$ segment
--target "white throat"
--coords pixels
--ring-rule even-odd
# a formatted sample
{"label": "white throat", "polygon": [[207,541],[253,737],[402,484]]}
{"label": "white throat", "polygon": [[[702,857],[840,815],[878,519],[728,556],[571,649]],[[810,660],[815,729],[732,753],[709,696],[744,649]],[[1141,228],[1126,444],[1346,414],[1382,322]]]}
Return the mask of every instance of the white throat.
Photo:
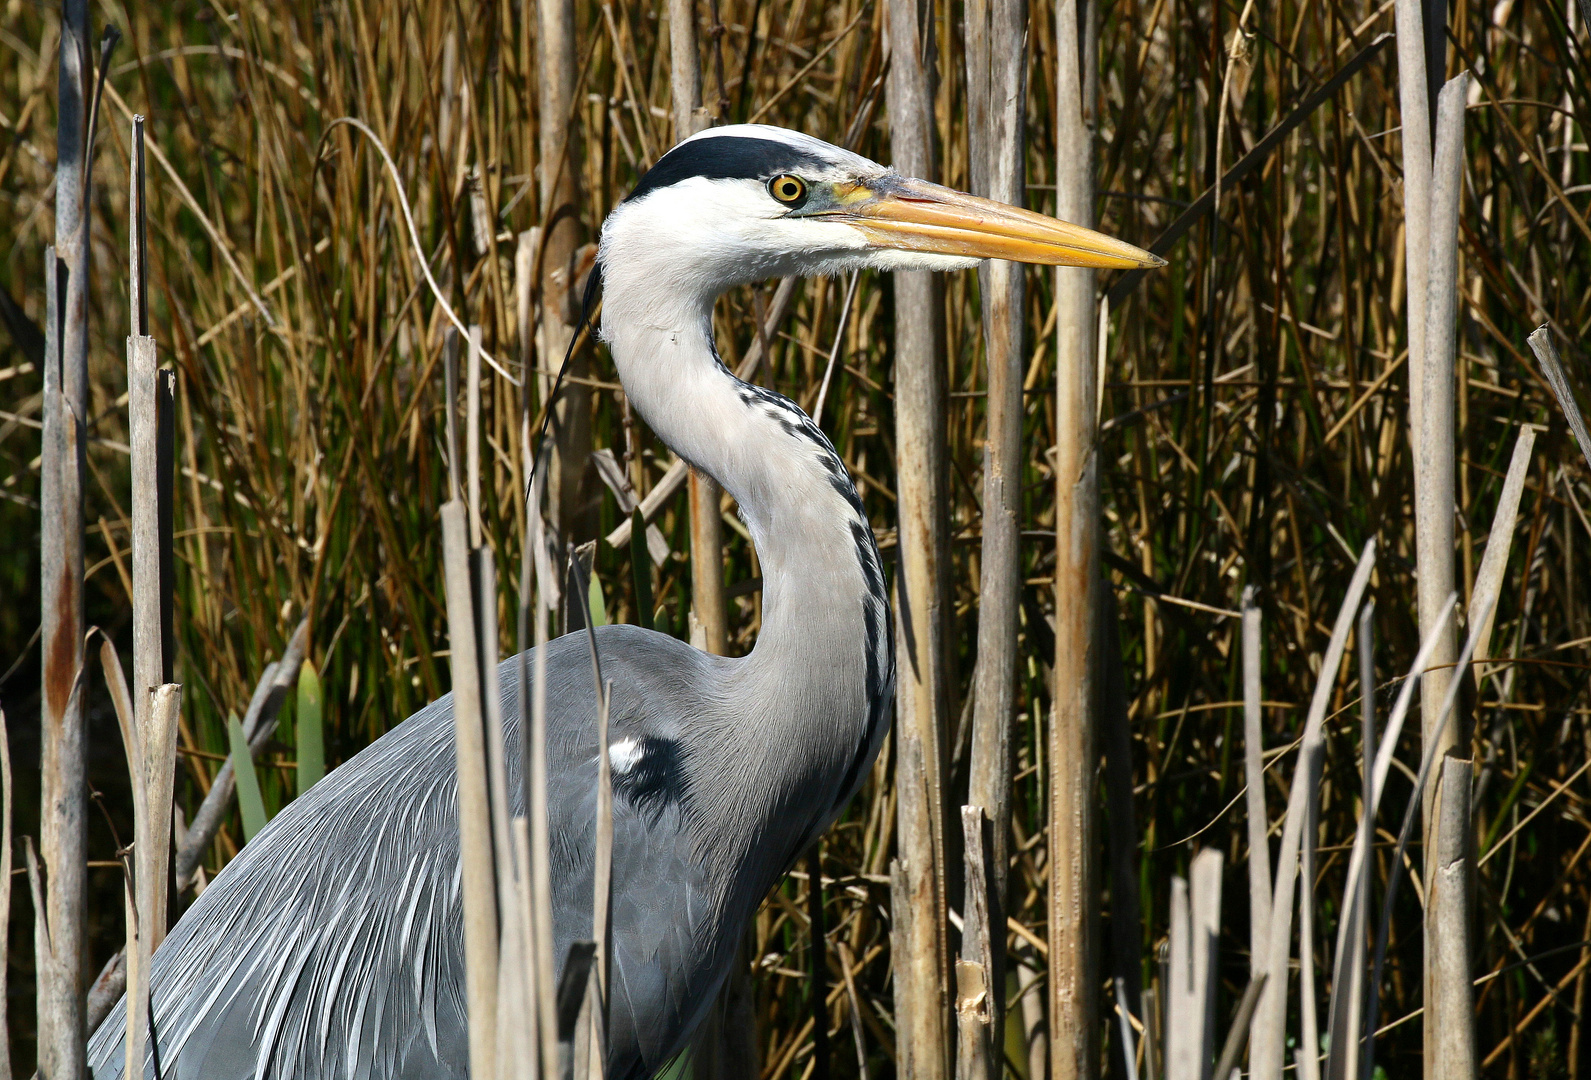
{"label": "white throat", "polygon": [[[605,232],[603,247],[604,298],[602,328],[630,402],[659,438],[685,460],[715,479],[736,499],[757,550],[762,572],[763,617],[753,653],[733,665],[747,728],[792,725],[791,740],[764,740],[765,746],[799,746],[812,755],[801,780],[840,787],[835,812],[858,786],[884,734],[893,684],[892,638],[882,567],[872,534],[849,476],[828,440],[794,402],[764,388],[741,382],[721,364],[713,343],[710,316],[720,283],[699,278],[691,283],[625,256],[624,244]],[[769,775],[791,775],[790,763],[769,761]],[[744,754],[760,752],[737,739]]]}

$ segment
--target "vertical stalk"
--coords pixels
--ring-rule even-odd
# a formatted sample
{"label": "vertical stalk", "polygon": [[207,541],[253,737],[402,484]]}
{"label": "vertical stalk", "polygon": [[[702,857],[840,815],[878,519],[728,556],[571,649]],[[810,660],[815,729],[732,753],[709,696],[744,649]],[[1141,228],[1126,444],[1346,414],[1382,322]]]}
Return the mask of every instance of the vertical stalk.
{"label": "vertical stalk", "polygon": [[1261,654],[1262,632],[1261,611],[1254,601],[1254,587],[1248,585],[1242,593],[1242,628],[1246,798],[1249,851],[1248,873],[1250,893],[1250,977],[1255,978],[1262,972],[1268,949],[1269,911],[1272,892],[1268,816],[1264,793]]}
{"label": "vertical stalk", "polygon": [[[1099,480],[1096,454],[1097,406],[1095,273],[1090,269],[1057,269],[1056,634],[1050,750],[1050,872],[1049,899],[1051,1080],[1087,1080],[1097,1074],[1097,899],[1095,775],[1098,659],[1094,649],[1099,587]],[[1057,0],[1057,216],[1087,227],[1094,223],[1094,87],[1095,5],[1083,0]]]}
{"label": "vertical stalk", "polygon": [[1281,843],[1278,850],[1274,887],[1269,909],[1268,951],[1264,967],[1266,982],[1259,996],[1250,1051],[1250,1070],[1255,1080],[1281,1080],[1284,1065],[1292,907],[1294,902],[1300,844],[1305,825],[1307,788],[1324,751],[1323,728],[1328,703],[1352,625],[1375,563],[1375,541],[1365,546],[1334,625],[1332,636],[1322,661],[1306,721],[1290,790]]}
{"label": "vertical stalk", "polygon": [[[10,869],[13,864],[12,830],[13,818],[13,788],[8,729],[3,708],[0,708],[0,865]],[[12,1080],[12,1065],[10,1051],[8,1009],[0,1008],[0,1080]],[[8,1000],[9,932],[0,937],[0,1003]],[[10,928],[11,888],[8,882],[6,887],[0,890],[0,927]]]}
{"label": "vertical stalk", "polygon": [[961,807],[966,888],[960,956],[955,966],[957,994],[955,1006],[958,1032],[956,1080],[998,1080],[1004,1071],[995,1068],[997,1050],[994,1002],[999,995],[991,973],[995,939],[1005,935],[992,933],[994,912],[984,901],[992,892],[989,873],[988,819],[982,806],[968,805]]}
{"label": "vertical stalk", "polygon": [[827,939],[822,887],[821,842],[812,846],[807,856],[809,936],[809,1006],[813,1028],[812,1065],[808,1072],[809,1080],[831,1080],[831,1050],[828,1026],[827,989]]}
{"label": "vertical stalk", "polygon": [[[720,514],[721,488],[711,477],[692,469],[688,477],[690,518],[692,611],[701,633],[700,648],[719,656],[727,651],[727,608],[722,569],[723,525]],[[710,117],[701,105],[701,75],[696,33],[695,0],[669,0],[670,76],[676,141],[681,141],[711,125]]]}
{"label": "vertical stalk", "polygon": [[[901,1076],[913,1080],[942,1080],[949,1071],[949,948],[947,940],[942,764],[947,712],[943,625],[946,617],[946,394],[939,287],[930,273],[914,272],[894,274],[895,320],[894,365],[900,568],[897,578],[897,794],[899,869],[911,915],[895,961],[895,988]],[[934,25],[932,0],[888,0],[886,27],[892,59],[886,88],[894,165],[906,174],[934,178]]]}
{"label": "vertical stalk", "polygon": [[1471,787],[1473,762],[1451,751],[1442,757],[1432,876],[1428,878],[1428,927],[1440,928],[1440,935],[1429,935],[1428,966],[1430,970],[1428,1009],[1433,1015],[1434,1041],[1426,1045],[1425,1059],[1433,1062],[1435,1075],[1456,1080],[1470,1080],[1477,1072],[1470,942],[1462,928],[1471,923]]}
{"label": "vertical stalk", "polygon": [[[1328,1080],[1358,1080],[1362,1056],[1359,1051],[1362,1034],[1367,977],[1366,928],[1371,899],[1371,876],[1362,869],[1356,880],[1351,878],[1345,896],[1339,925],[1328,1026]],[[1362,807],[1357,828],[1356,847],[1370,852],[1374,833],[1374,763],[1376,752],[1375,676],[1374,671],[1374,603],[1373,599],[1365,604],[1359,616],[1356,628],[1362,720]]]}
{"label": "vertical stalk", "polygon": [[79,1077],[86,1069],[83,952],[86,871],[85,738],[80,673],[84,660],[83,564],[84,552],[83,501],[86,466],[84,425],[88,409],[87,336],[87,274],[89,262],[85,129],[89,72],[88,7],[86,0],[62,0],[59,46],[55,245],[46,251],[47,287],[55,302],[48,305],[41,456],[41,584],[43,673],[41,703],[41,850],[44,866],[45,905],[38,928],[37,993],[39,1076],[45,1080]]}
{"label": "vertical stalk", "polygon": [[[564,358],[578,317],[577,255],[583,238],[581,176],[583,152],[575,85],[578,73],[574,0],[538,0],[539,94],[539,133],[542,239],[538,291],[540,307],[540,355],[549,367]],[[552,421],[555,449],[549,466],[548,489],[556,534],[563,541],[573,539],[592,442],[590,427],[590,387],[566,379]],[[573,375],[585,375],[586,361],[578,355],[570,359]]]}
{"label": "vertical stalk", "polygon": [[[456,349],[446,350],[446,400],[451,499],[441,508],[443,563],[456,746],[457,804],[460,843],[468,1046],[471,1076],[495,1080],[497,1069],[498,971],[499,951],[498,916],[486,746],[484,740],[484,707],[469,543],[472,526],[455,476],[459,450],[456,434]],[[478,468],[472,467],[465,479],[465,491],[478,490]],[[476,333],[472,332],[471,361],[477,356]]]}
{"label": "vertical stalk", "polygon": [[[1022,444],[1025,308],[1025,268],[1017,263],[989,259],[980,266],[987,365],[986,432],[983,485],[978,624],[968,802],[986,809],[993,827],[986,900],[993,925],[1003,925],[1011,812],[1011,743],[1016,703],[1017,641],[1022,584],[1020,525],[1024,457]],[[966,6],[969,154],[975,192],[1012,205],[1025,205],[1026,0],[976,0]],[[1005,934],[991,934],[987,971],[992,1030],[1002,1030],[1004,973]]]}
{"label": "vertical stalk", "polygon": [[[1439,97],[1430,197],[1423,369],[1420,374],[1423,417],[1417,445],[1416,522],[1419,597],[1422,628],[1430,592],[1450,593],[1456,581],[1454,508],[1456,496],[1455,365],[1458,274],[1458,215],[1463,186],[1464,149],[1463,142],[1467,74],[1460,74],[1444,86]],[[1474,1074],[1472,1022],[1434,1006],[1447,1000],[1470,1000],[1467,957],[1474,955],[1466,901],[1454,898],[1450,903],[1428,904],[1425,911],[1425,1001],[1432,1004],[1424,1014],[1427,1078]],[[1461,716],[1443,726],[1442,707],[1454,670],[1443,668],[1426,673],[1421,693],[1424,753],[1442,755],[1469,741]],[[1433,783],[1422,795],[1425,826],[1424,879],[1431,883],[1443,872]],[[1457,1046],[1454,1023],[1472,1031],[1465,1073],[1456,1058],[1447,1069],[1437,1048]],[[1459,859],[1468,850],[1468,777],[1465,773],[1465,819],[1440,825],[1461,830]],[[1433,655],[1432,665],[1450,664],[1455,640],[1451,627],[1441,635],[1446,654]],[[1457,990],[1443,983],[1459,978],[1465,985]]]}

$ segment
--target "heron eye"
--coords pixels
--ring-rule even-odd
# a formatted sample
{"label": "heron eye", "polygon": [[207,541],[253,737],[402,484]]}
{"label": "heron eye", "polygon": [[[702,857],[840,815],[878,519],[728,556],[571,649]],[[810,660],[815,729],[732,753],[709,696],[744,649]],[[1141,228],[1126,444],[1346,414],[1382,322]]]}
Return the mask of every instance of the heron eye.
{"label": "heron eye", "polygon": [[793,208],[797,208],[805,202],[808,194],[808,185],[802,178],[789,174],[782,174],[771,179],[768,183],[768,189],[771,196],[778,201]]}

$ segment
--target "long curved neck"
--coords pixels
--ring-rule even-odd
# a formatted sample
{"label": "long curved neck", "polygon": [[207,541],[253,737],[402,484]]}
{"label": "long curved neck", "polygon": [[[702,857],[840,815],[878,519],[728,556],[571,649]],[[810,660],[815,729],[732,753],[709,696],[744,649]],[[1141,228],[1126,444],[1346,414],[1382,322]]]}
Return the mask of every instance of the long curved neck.
{"label": "long curved neck", "polygon": [[660,284],[622,266],[605,268],[603,330],[630,402],[657,435],[680,456],[719,482],[737,500],[757,550],[762,570],[763,618],[756,646],[734,672],[746,723],[796,726],[802,749],[815,755],[811,766],[821,775],[840,768],[838,803],[849,797],[882,736],[894,673],[888,607],[879,555],[852,482],[828,440],[793,401],[735,378],[718,359],[711,333],[712,295],[690,295],[675,282]]}

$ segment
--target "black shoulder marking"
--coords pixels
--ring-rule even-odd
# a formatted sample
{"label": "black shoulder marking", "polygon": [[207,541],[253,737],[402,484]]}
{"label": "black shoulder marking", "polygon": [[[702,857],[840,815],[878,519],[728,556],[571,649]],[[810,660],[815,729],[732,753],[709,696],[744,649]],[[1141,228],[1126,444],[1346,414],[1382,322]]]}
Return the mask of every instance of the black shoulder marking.
{"label": "black shoulder marking", "polygon": [[682,749],[677,741],[665,738],[645,737],[640,740],[640,752],[634,766],[622,772],[613,771],[612,779],[615,796],[624,799],[640,814],[654,821],[668,803],[681,800],[687,796],[689,783],[684,767]]}
{"label": "black shoulder marking", "polygon": [[778,140],[727,135],[694,139],[669,150],[641,179],[624,201],[636,200],[659,188],[670,186],[687,178],[767,180],[781,173],[828,167],[830,163],[820,156]]}

